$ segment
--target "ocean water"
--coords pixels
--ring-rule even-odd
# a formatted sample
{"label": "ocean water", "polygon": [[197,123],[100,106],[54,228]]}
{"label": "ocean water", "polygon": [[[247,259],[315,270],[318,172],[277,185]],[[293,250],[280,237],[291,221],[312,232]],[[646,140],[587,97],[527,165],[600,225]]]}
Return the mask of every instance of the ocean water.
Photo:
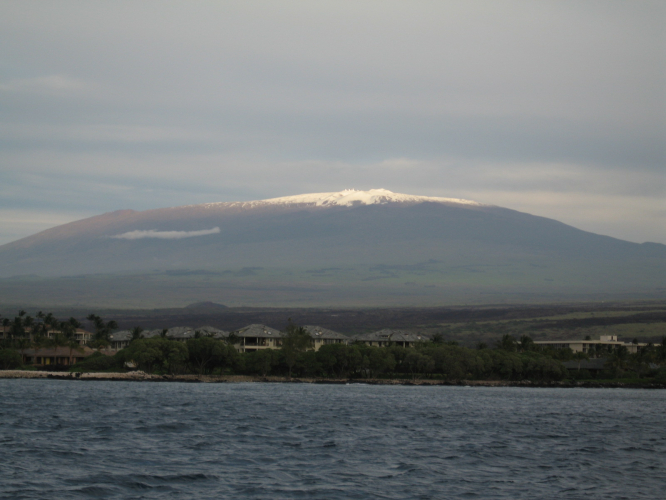
{"label": "ocean water", "polygon": [[158,499],[182,498],[191,499],[446,499],[451,498],[562,499],[666,499],[666,390],[493,388],[283,384],[207,384],[39,380],[0,380],[0,499],[72,499],[89,498]]}

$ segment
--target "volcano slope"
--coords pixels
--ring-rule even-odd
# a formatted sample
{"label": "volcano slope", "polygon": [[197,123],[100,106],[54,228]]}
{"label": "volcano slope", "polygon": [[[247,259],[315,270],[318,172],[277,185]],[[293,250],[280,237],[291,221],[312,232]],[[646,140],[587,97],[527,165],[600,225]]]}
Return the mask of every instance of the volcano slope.
{"label": "volcano slope", "polygon": [[666,294],[666,246],[653,243],[637,244],[582,231],[556,221],[503,208],[464,201],[401,195],[381,190],[304,195],[256,202],[217,203],[143,211],[118,211],[59,226],[0,247],[0,301],[5,304],[81,305],[139,307],[179,306],[198,301],[212,301],[232,305],[281,306],[334,306],[431,305],[446,303],[470,303],[663,298]]}

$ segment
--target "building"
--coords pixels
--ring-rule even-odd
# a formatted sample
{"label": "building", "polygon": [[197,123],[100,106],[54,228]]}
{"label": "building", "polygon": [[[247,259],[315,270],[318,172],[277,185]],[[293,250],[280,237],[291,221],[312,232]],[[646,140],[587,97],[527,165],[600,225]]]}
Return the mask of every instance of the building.
{"label": "building", "polygon": [[253,324],[232,332],[235,335],[240,338],[240,342],[235,347],[241,352],[251,352],[263,349],[274,349],[282,346],[282,341],[283,333],[273,328],[259,324]]}
{"label": "building", "polygon": [[154,329],[150,330],[145,330],[141,332],[140,337],[141,338],[149,338],[160,337],[164,335],[164,333],[165,329]]}
{"label": "building", "polygon": [[[167,339],[183,342],[193,338],[197,338],[197,335],[203,337],[211,337],[217,339],[224,339],[228,337],[229,333],[211,326],[203,326],[198,328],[186,327],[174,327],[167,329],[165,335],[163,329],[146,330],[141,332],[140,338],[149,338],[160,337],[164,334]],[[132,333],[129,329],[112,333],[109,337],[111,350],[119,350],[128,347],[132,340]]]}
{"label": "building", "polygon": [[93,333],[80,328],[75,329],[75,338],[79,344],[80,345],[82,346],[86,345],[91,341],[93,337]]}
{"label": "building", "polygon": [[128,346],[132,339],[132,333],[128,330],[124,330],[116,332],[109,334],[110,348],[116,351],[124,348]]}
{"label": "building", "polygon": [[[74,332],[73,338],[82,346],[86,345],[93,337],[93,333],[81,328],[77,328]],[[0,334],[0,340],[8,339],[11,338],[10,327],[2,327]],[[57,329],[50,329],[45,332],[43,336],[50,339],[54,338],[56,334],[62,334],[63,332]],[[23,338],[28,338],[33,342],[37,336],[30,328],[26,328],[26,336]]]}
{"label": "building", "polygon": [[[201,337],[210,337],[218,339],[224,339],[228,337],[229,333],[211,326],[203,326],[198,328],[184,327],[174,327],[167,330],[166,336],[169,340],[173,340],[185,342],[190,339]],[[154,329],[151,333],[155,331]]]}
{"label": "building", "polygon": [[211,326],[205,325],[207,326],[202,326],[196,329],[194,333],[199,332],[200,335],[206,337],[211,337],[220,340],[228,338],[230,332],[221,330]]}
{"label": "building", "polygon": [[[45,366],[50,365],[67,365],[74,364],[81,361],[95,352],[94,350],[88,347],[83,347],[71,350],[67,347],[58,347],[57,349],[51,348],[26,349],[21,352],[24,364],[28,364]],[[71,364],[70,362],[71,355]]]}
{"label": "building", "polygon": [[313,339],[314,350],[317,351],[324,345],[337,344],[348,344],[351,339],[345,335],[322,327],[310,325],[307,325],[303,327],[310,335]]}
{"label": "building", "polygon": [[603,335],[597,340],[564,340],[542,341],[534,341],[535,346],[536,345],[558,349],[563,349],[570,348],[575,354],[580,352],[588,354],[591,357],[600,357],[604,356],[620,347],[626,347],[629,353],[633,354],[637,352],[639,348],[647,346],[649,344],[641,343],[626,343],[618,340],[616,335]]}
{"label": "building", "polygon": [[[182,342],[186,342],[186,341],[195,337],[195,331],[193,328],[185,326],[186,327],[174,327],[167,329],[165,336],[167,339]],[[161,331],[158,335],[161,335]]]}
{"label": "building", "polygon": [[[120,331],[114,332],[109,335],[110,348],[116,351],[128,347],[132,340],[132,331],[128,330],[122,330]],[[145,330],[140,333],[140,338],[153,338],[162,336],[163,330],[157,329],[152,330]]]}
{"label": "building", "polygon": [[366,345],[378,347],[383,347],[391,345],[402,347],[413,347],[418,343],[429,341],[429,337],[420,334],[402,330],[384,329],[379,331],[358,335],[353,338],[359,342],[365,343]]}

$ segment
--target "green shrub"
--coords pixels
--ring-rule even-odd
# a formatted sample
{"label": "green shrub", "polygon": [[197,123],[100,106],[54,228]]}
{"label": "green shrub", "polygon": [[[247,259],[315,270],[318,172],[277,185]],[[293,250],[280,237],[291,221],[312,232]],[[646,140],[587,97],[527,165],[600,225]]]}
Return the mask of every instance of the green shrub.
{"label": "green shrub", "polygon": [[128,347],[118,352],[116,357],[122,366],[127,362],[135,364],[139,369],[149,373],[155,372],[160,373],[179,374],[185,372],[188,360],[188,350],[186,344],[158,337],[147,339],[139,339],[132,341]]}
{"label": "green shrub", "polygon": [[186,344],[189,367],[193,373],[206,374],[210,374],[218,370],[221,372],[230,367],[235,365],[238,354],[234,347],[220,340],[208,337],[201,337],[187,340]]}
{"label": "green shrub", "polygon": [[662,367],[658,369],[654,377],[654,382],[666,383],[666,366],[662,366]]}
{"label": "green shrub", "polygon": [[8,370],[20,368],[22,364],[22,358],[19,352],[13,349],[0,349],[0,369],[4,370]]}
{"label": "green shrub", "polygon": [[105,355],[99,352],[96,352],[91,355],[80,362],[73,365],[70,371],[77,372],[92,372],[105,371],[116,368],[122,368],[122,365],[115,356],[111,356]]}

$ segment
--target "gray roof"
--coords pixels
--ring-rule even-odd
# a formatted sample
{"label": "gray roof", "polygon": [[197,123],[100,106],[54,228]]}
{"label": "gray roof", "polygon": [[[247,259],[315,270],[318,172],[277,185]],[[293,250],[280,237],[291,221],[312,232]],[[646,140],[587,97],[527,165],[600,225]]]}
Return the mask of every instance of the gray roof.
{"label": "gray roof", "polygon": [[351,340],[348,336],[319,326],[309,325],[305,325],[303,328],[309,333],[312,338],[317,339],[330,339]]}
{"label": "gray roof", "polygon": [[355,336],[355,340],[363,341],[386,342],[411,342],[428,341],[430,338],[424,335],[403,330],[383,329],[382,330]]}
{"label": "gray roof", "polygon": [[258,324],[252,324],[237,330],[232,333],[240,337],[250,337],[279,338],[283,337],[282,332],[273,328],[264,325]]}
{"label": "gray roof", "polygon": [[[166,338],[178,340],[194,338],[197,331],[203,336],[210,336],[214,338],[225,338],[229,335],[228,332],[209,326],[204,326],[194,329],[195,328],[184,326],[186,327],[173,327],[167,330]],[[123,330],[110,334],[110,339],[112,342],[127,341],[132,339],[132,332],[129,330]],[[163,329],[154,329],[152,330],[146,330],[141,332],[141,338],[151,338],[161,336]]]}
{"label": "gray roof", "polygon": [[151,330],[146,330],[141,333],[141,338],[150,338],[157,337],[161,336],[163,329],[155,329]]}
{"label": "gray roof", "polygon": [[194,338],[195,334],[195,330],[190,327],[184,326],[186,327],[175,327],[169,328],[165,336],[170,339],[177,340],[187,339]]}
{"label": "gray roof", "polygon": [[211,326],[205,325],[207,326],[201,326],[194,331],[198,331],[204,336],[210,336],[217,339],[228,338],[229,332],[222,330],[216,328]]}

